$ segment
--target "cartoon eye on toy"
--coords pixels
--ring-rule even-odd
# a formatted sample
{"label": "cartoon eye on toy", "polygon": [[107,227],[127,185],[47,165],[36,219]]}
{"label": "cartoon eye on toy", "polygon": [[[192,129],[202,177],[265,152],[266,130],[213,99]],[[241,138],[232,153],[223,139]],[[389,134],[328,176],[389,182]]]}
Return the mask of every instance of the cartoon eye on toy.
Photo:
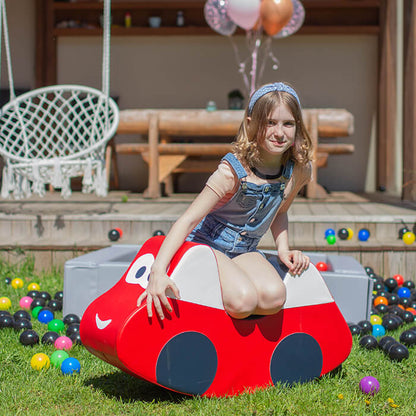
{"label": "cartoon eye on toy", "polygon": [[150,269],[155,259],[152,253],[147,253],[137,258],[137,259],[131,267],[128,272],[125,279],[126,282],[132,284],[139,284],[145,289],[147,288],[149,275],[150,273]]}

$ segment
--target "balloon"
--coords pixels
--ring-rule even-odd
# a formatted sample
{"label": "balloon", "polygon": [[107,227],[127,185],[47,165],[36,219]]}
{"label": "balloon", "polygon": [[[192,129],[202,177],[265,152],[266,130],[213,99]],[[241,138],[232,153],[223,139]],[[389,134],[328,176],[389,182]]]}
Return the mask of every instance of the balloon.
{"label": "balloon", "polygon": [[268,35],[272,36],[276,34],[281,31],[290,20],[292,16],[294,8],[293,5],[292,0],[262,0],[260,7],[260,17],[262,25],[265,31]]}
{"label": "balloon", "polygon": [[230,18],[239,26],[247,30],[251,30],[256,23],[259,17],[261,0],[228,0],[228,4],[227,11]]}
{"label": "balloon", "polygon": [[284,27],[281,31],[274,35],[273,38],[277,38],[276,39],[288,37],[298,31],[303,24],[305,17],[305,11],[303,6],[300,0],[292,0],[293,6],[293,12],[292,16],[290,20]]}
{"label": "balloon", "polygon": [[235,23],[231,20],[227,13],[228,0],[207,0],[204,7],[204,15],[206,20],[208,24],[213,30],[222,35],[228,36],[233,34],[237,27]]}

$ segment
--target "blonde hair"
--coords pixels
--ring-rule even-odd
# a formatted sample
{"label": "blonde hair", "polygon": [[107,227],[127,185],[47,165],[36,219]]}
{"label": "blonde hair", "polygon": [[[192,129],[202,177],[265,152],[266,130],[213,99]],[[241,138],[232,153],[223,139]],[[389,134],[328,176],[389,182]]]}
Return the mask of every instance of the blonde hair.
{"label": "blonde hair", "polygon": [[297,98],[293,95],[284,91],[270,91],[257,100],[249,115],[249,108],[246,109],[243,122],[241,124],[233,145],[234,152],[238,158],[249,166],[253,166],[260,161],[259,142],[265,138],[266,130],[270,116],[276,107],[280,105],[287,105],[295,120],[296,124],[296,129],[294,145],[289,148],[285,153],[281,163],[285,164],[290,159],[305,166],[312,158],[312,142],[305,125],[303,121],[302,112]]}

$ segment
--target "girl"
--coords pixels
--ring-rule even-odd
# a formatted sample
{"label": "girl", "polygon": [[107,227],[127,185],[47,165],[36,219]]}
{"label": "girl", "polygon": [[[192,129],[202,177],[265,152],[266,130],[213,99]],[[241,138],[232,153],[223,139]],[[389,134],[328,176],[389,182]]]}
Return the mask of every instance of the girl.
{"label": "girl", "polygon": [[170,288],[178,299],[179,291],[174,282],[167,276],[166,271],[173,256],[185,240],[206,244],[213,248],[218,265],[224,307],[228,314],[235,318],[244,318],[252,314],[267,315],[277,313],[282,307],[286,299],[285,287],[279,275],[257,247],[259,241],[270,227],[281,262],[286,265],[292,274],[298,275],[309,266],[309,258],[299,251],[289,249],[287,210],[301,188],[311,179],[311,141],[303,122],[300,103],[297,93],[287,84],[280,82],[265,85],[252,94],[234,145],[234,152],[226,155],[209,179],[202,191],[185,212],[174,224],[165,239],[152,267],[147,288],[138,299],[138,306],[146,299],[148,316],[152,318],[152,303],[160,319],[164,319],[164,308],[171,313],[172,308],[166,296],[166,290]]}

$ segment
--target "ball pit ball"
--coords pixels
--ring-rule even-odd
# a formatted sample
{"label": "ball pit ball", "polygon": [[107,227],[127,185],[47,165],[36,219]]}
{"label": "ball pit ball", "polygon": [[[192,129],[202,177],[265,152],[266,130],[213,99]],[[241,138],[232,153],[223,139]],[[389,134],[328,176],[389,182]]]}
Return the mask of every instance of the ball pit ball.
{"label": "ball pit ball", "polygon": [[353,238],[354,234],[353,230],[352,229],[348,227],[347,229],[348,233],[348,235],[347,240],[351,240]]}
{"label": "ball pit ball", "polygon": [[380,386],[378,380],[374,377],[370,376],[366,376],[361,379],[359,385],[360,390],[365,394],[372,395],[376,394],[379,390]]}
{"label": "ball pit ball", "polygon": [[70,337],[72,334],[79,333],[80,328],[80,324],[76,323],[69,325],[66,331],[66,336]]}
{"label": "ball pit ball", "polygon": [[32,346],[39,343],[39,336],[36,331],[32,330],[33,329],[29,329],[24,331],[20,334],[19,340],[22,345],[27,346]]}
{"label": "ball pit ball", "polygon": [[400,287],[397,292],[397,295],[401,298],[409,298],[411,295],[411,290],[405,287]]}
{"label": "ball pit ball", "polygon": [[336,236],[334,235],[328,235],[326,238],[328,244],[330,245],[334,245],[336,242]]}
{"label": "ball pit ball", "polygon": [[42,324],[47,324],[52,320],[54,319],[54,315],[51,311],[44,309],[42,309],[39,313],[37,318],[39,322],[44,323]]}
{"label": "ball pit ball", "polygon": [[8,285],[12,284],[11,283],[11,278],[7,277],[4,278],[4,283]]}
{"label": "ball pit ball", "polygon": [[48,305],[46,305],[54,311],[61,311],[62,309],[62,301],[55,299],[51,299],[48,303]]}
{"label": "ball pit ball", "polygon": [[404,277],[400,274],[396,274],[391,277],[397,282],[398,286],[402,286],[404,282]]}
{"label": "ball pit ball", "polygon": [[407,346],[411,346],[416,345],[416,332],[411,330],[406,330],[401,334],[399,339],[401,343]]}
{"label": "ball pit ball", "polygon": [[14,319],[13,329],[14,327],[15,331],[19,332],[23,330],[32,329],[32,323],[27,319],[24,318]]}
{"label": "ball pit ball", "polygon": [[398,233],[398,238],[401,239],[403,238],[403,235],[410,231],[407,227],[404,227],[400,228],[400,229]]}
{"label": "ball pit ball", "polygon": [[48,330],[51,331],[57,332],[61,332],[65,329],[65,325],[63,321],[59,319],[52,319],[48,324]]}
{"label": "ball pit ball", "polygon": [[382,324],[382,318],[378,315],[371,315],[370,318],[370,322],[373,326],[377,324],[380,325]]}
{"label": "ball pit ball", "polygon": [[69,326],[71,324],[76,323],[80,323],[80,318],[75,314],[67,314],[63,319],[64,324]]}
{"label": "ball pit ball", "polygon": [[388,309],[388,306],[384,304],[381,304],[377,305],[375,309],[376,309],[376,313],[379,314],[377,313],[383,314],[387,313]]}
{"label": "ball pit ball", "polygon": [[340,228],[337,234],[338,236],[341,240],[347,240],[349,236],[348,230],[345,228],[341,228],[341,230]]}
{"label": "ball pit ball", "polygon": [[35,370],[39,371],[43,369],[48,369],[50,365],[50,360],[48,356],[46,354],[42,353],[38,353],[32,356],[30,363],[32,368]]}
{"label": "ball pit ball", "polygon": [[388,355],[391,360],[398,361],[402,361],[403,359],[407,359],[409,356],[409,352],[407,347],[402,344],[398,343],[392,345],[388,351]]}
{"label": "ball pit ball", "polygon": [[55,293],[54,298],[54,299],[58,300],[63,301],[63,291],[59,291]]}
{"label": "ball pit ball", "polygon": [[416,288],[414,287],[416,286],[414,282],[410,280],[407,280],[403,282],[402,286],[407,288],[411,290]]}
{"label": "ball pit ball", "polygon": [[391,292],[398,286],[398,284],[396,280],[392,278],[388,278],[386,279],[385,279],[384,283],[387,289]]}
{"label": "ball pit ball", "polygon": [[39,284],[35,282],[32,282],[28,284],[27,289],[30,291],[40,291],[40,286]]}
{"label": "ball pit ball", "polygon": [[28,296],[32,298],[33,299],[37,297],[38,297],[39,293],[39,291],[35,290],[30,290],[27,294],[26,296]]}
{"label": "ball pit ball", "polygon": [[32,312],[32,317],[36,319],[37,319],[39,312],[44,308],[41,306],[37,306],[33,308],[31,314]]}
{"label": "ball pit ball", "polygon": [[7,328],[12,328],[14,323],[14,319],[12,316],[8,315],[1,315],[0,318],[0,329]]}
{"label": "ball pit ball", "polygon": [[65,359],[69,358],[69,355],[66,351],[62,350],[57,350],[52,353],[50,359],[52,365],[56,368],[60,368],[62,363]]}
{"label": "ball pit ball", "polygon": [[374,273],[374,271],[372,267],[368,266],[367,267],[366,265],[365,270],[368,275],[372,273]]}
{"label": "ball pit ball", "polygon": [[77,345],[82,345],[82,342],[81,337],[79,331],[78,333],[74,333],[69,336],[72,342]]}
{"label": "ball pit ball", "polygon": [[388,301],[386,297],[384,296],[377,296],[374,300],[373,302],[375,306],[382,304],[387,305],[388,305]]}
{"label": "ball pit ball", "polygon": [[360,327],[361,331],[361,335],[367,334],[372,332],[372,325],[370,321],[366,320],[361,320],[363,321],[359,321],[357,325]]}
{"label": "ball pit ball", "polygon": [[372,350],[377,348],[378,346],[378,342],[376,338],[374,336],[370,335],[365,335],[360,339],[359,344],[362,348],[364,348],[368,350]]}
{"label": "ball pit ball", "polygon": [[37,307],[40,306],[42,309],[45,305],[46,307],[46,303],[45,299],[44,299],[37,297],[35,298],[34,298],[30,306],[30,307],[32,310]]}
{"label": "ball pit ball", "polygon": [[383,336],[378,342],[380,350],[381,349],[383,349],[386,344],[390,342],[396,342],[395,338],[391,336]]}
{"label": "ball pit ball", "polygon": [[45,300],[47,302],[51,300],[51,296],[49,292],[45,291],[41,291],[37,297],[41,298]]}
{"label": "ball pit ball", "polygon": [[364,242],[368,240],[370,236],[370,233],[368,229],[362,228],[364,229],[360,229],[358,233],[358,237],[359,241],[363,241]]}
{"label": "ball pit ball", "polygon": [[80,367],[81,369],[80,363],[77,359],[72,357],[68,357],[62,362],[61,367],[62,374],[67,375],[72,375],[80,372]]}
{"label": "ball pit ball", "polygon": [[361,329],[358,325],[354,324],[349,324],[349,328],[351,333],[351,335],[360,335],[361,331]]}
{"label": "ball pit ball", "polygon": [[376,324],[374,324],[372,330],[372,335],[377,338],[385,335],[385,329],[382,325]]}
{"label": "ball pit ball", "polygon": [[153,232],[153,236],[163,236],[165,235],[164,231],[160,230],[156,230]]}
{"label": "ball pit ball", "polygon": [[73,344],[71,339],[69,337],[65,336],[59,336],[61,337],[57,338],[54,344],[55,348],[61,350],[65,350],[67,351],[71,349]]}
{"label": "ball pit ball", "polygon": [[30,309],[30,306],[33,300],[30,296],[23,296],[19,301],[19,306],[24,309]]}
{"label": "ball pit ball", "polygon": [[13,315],[14,319],[26,319],[30,321],[31,319],[31,315],[25,310],[17,310]]}
{"label": "ball pit ball", "polygon": [[55,342],[58,337],[59,339],[60,335],[56,332],[52,331],[48,331],[42,336],[41,343],[45,345],[54,345]]}
{"label": "ball pit ball", "polygon": [[318,262],[317,264],[316,262],[316,267],[318,271],[323,272],[324,272],[328,270],[328,265],[324,262]]}
{"label": "ball pit ball", "polygon": [[0,297],[0,310],[7,310],[11,308],[12,304],[11,305],[11,300],[7,297]]}
{"label": "ball pit ball", "polygon": [[120,235],[119,231],[115,230],[117,229],[113,229],[108,232],[108,236],[109,240],[114,242],[119,240],[121,236]]}
{"label": "ball pit ball", "polygon": [[18,289],[22,288],[24,284],[23,280],[19,278],[16,278],[11,281],[11,285],[14,289]]}
{"label": "ball pit ball", "polygon": [[403,242],[407,245],[410,245],[414,243],[416,238],[416,237],[414,233],[409,231],[404,234],[402,238]]}
{"label": "ball pit ball", "polygon": [[334,229],[330,228],[328,228],[325,232],[325,239],[330,235],[334,235],[334,237],[336,233]]}
{"label": "ball pit ball", "polygon": [[415,315],[409,311],[405,311],[404,314],[403,319],[405,323],[410,323],[414,322],[415,318]]}

